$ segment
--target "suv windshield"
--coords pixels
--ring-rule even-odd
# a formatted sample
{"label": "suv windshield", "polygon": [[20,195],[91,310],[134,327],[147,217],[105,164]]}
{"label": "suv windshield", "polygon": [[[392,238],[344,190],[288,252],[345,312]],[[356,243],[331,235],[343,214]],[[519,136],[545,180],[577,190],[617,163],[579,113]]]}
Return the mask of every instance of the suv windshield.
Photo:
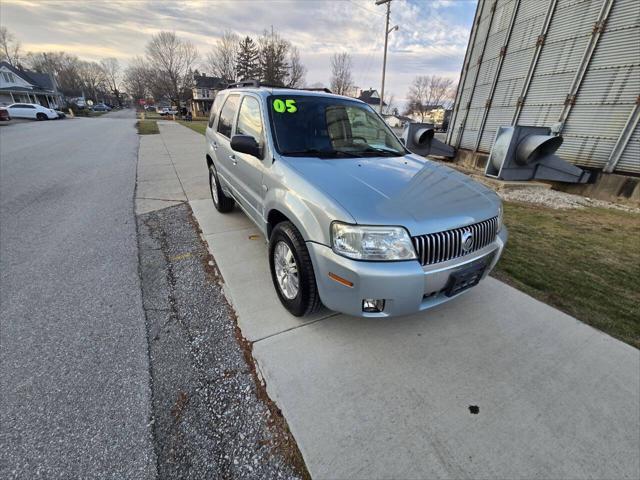
{"label": "suv windshield", "polygon": [[268,103],[276,148],[280,154],[290,156],[312,156],[326,158],[380,156],[403,156],[406,152],[403,146],[392,133],[390,129],[368,105],[346,99],[307,95],[292,95],[290,96],[269,96]]}

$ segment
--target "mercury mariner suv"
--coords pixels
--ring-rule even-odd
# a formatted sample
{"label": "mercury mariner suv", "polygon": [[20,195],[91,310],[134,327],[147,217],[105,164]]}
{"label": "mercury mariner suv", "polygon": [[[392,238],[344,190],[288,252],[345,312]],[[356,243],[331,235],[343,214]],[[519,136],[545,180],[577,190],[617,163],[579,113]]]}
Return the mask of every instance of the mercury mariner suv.
{"label": "mercury mariner suv", "polygon": [[508,235],[503,225],[501,200],[494,192],[454,170],[409,152],[377,113],[364,102],[323,91],[310,91],[261,86],[250,81],[223,89],[215,98],[206,130],[207,161],[212,199],[218,212],[230,212],[237,203],[266,236],[272,281],[280,301],[292,315],[301,316],[316,311],[322,304],[333,310],[362,317],[388,317],[418,312],[454,298],[486,277],[499,259]]}

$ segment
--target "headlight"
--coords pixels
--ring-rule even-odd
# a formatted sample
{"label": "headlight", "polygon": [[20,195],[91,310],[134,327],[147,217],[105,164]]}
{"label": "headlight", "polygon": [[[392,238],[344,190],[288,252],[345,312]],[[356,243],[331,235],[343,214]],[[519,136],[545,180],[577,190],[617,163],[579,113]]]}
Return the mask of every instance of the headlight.
{"label": "headlight", "polygon": [[403,227],[359,226],[335,222],[331,225],[332,249],[338,254],[352,259],[382,261],[407,260],[418,258],[408,233]]}
{"label": "headlight", "polygon": [[498,234],[501,230],[503,225],[503,207],[502,203],[500,203],[499,208],[499,210],[497,222],[497,232]]}

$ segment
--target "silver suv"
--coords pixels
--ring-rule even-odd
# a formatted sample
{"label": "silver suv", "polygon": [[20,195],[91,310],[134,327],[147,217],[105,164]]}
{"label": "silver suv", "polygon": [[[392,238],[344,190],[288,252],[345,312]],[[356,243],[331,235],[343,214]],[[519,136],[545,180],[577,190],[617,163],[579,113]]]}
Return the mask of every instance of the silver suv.
{"label": "silver suv", "polygon": [[321,306],[356,316],[383,317],[410,314],[452,299],[484,278],[499,260],[508,234],[502,223],[502,202],[493,191],[455,171],[409,152],[375,111],[361,101],[324,92],[265,87],[254,84],[236,84],[216,95],[206,131],[208,167],[212,199],[218,212],[231,212],[236,202],[268,238],[271,275],[279,300],[296,317],[311,313]]}

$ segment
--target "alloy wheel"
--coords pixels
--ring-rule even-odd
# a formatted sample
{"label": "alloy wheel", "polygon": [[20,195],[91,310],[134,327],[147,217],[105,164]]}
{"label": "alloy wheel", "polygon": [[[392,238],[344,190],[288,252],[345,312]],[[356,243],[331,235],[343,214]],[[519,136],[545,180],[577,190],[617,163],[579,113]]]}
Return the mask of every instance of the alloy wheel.
{"label": "alloy wheel", "polygon": [[299,287],[298,267],[293,253],[288,245],[283,240],[276,244],[274,251],[274,264],[277,282],[281,292],[288,300],[292,300],[298,295]]}
{"label": "alloy wheel", "polygon": [[210,187],[212,198],[215,204],[217,205],[219,201],[217,187],[217,183],[215,174],[212,168],[209,169],[210,183]]}

